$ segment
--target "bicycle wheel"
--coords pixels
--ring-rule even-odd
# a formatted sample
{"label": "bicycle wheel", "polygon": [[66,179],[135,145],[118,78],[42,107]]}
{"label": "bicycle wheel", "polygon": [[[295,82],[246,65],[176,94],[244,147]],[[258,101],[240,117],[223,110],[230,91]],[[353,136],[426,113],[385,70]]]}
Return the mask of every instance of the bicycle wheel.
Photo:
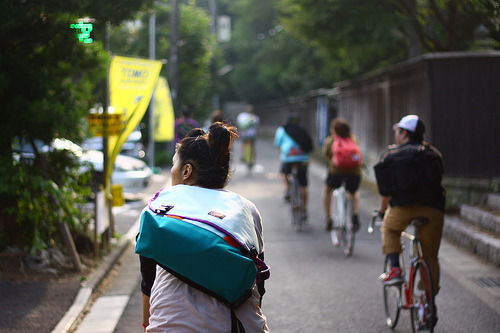
{"label": "bicycle wheel", "polygon": [[302,202],[300,192],[300,188],[297,180],[295,176],[293,176],[290,185],[291,208],[292,222],[293,227],[298,231],[302,231]]}
{"label": "bicycle wheel", "polygon": [[353,230],[352,217],[352,206],[350,200],[344,194],[343,199],[344,199],[343,220],[343,226],[342,239],[344,254],[347,256],[351,256],[353,252],[354,246],[355,235]]}
{"label": "bicycle wheel", "polygon": [[428,264],[424,259],[418,259],[415,264],[415,268],[412,276],[412,280],[410,284],[411,290],[410,294],[412,295],[412,307],[410,313],[411,314],[412,330],[414,332],[420,331],[433,332],[436,321],[436,315],[434,299],[434,293],[431,274]]}
{"label": "bicycle wheel", "polygon": [[[401,306],[401,283],[396,285],[383,285],[384,306],[387,326],[392,329],[397,325],[399,317]],[[384,273],[388,273],[391,269],[391,265],[387,256],[384,265]]]}

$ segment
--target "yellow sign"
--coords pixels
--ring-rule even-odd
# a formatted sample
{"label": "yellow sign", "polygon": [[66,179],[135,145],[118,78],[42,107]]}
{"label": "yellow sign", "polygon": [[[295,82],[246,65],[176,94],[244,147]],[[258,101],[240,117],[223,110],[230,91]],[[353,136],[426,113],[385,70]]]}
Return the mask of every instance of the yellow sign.
{"label": "yellow sign", "polygon": [[112,184],[112,206],[114,207],[118,206],[122,206],[124,205],[123,190],[123,185],[121,184]]}
{"label": "yellow sign", "polygon": [[[110,93],[110,104],[114,109],[114,113],[122,115],[123,130],[118,135],[109,137],[108,142],[109,165],[112,166],[124,143],[130,134],[137,126],[143,117],[148,106],[160,72],[162,65],[160,61],[146,60],[143,59],[114,56],[111,62],[109,75]],[[109,184],[113,167],[109,167],[107,174],[107,184]]]}
{"label": "yellow sign", "polygon": [[175,119],[173,107],[169,88],[167,80],[163,77],[159,77],[155,92],[155,105],[154,110],[155,118],[154,123],[155,127],[154,132],[154,141],[160,142],[165,141],[174,141],[174,125]]}
{"label": "yellow sign", "polygon": [[87,117],[89,131],[95,136],[103,136],[103,132],[105,136],[116,135],[120,134],[123,128],[122,119],[122,114],[89,114]]}

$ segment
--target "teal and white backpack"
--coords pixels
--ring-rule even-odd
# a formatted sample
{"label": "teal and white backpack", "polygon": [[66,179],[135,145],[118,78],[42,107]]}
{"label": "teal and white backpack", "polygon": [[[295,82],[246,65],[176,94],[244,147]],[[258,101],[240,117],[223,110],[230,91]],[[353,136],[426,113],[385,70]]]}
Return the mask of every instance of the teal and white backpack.
{"label": "teal and white backpack", "polygon": [[233,310],[242,304],[248,299],[255,284],[269,278],[269,267],[257,256],[261,251],[254,225],[252,212],[241,196],[231,192],[203,188],[194,186],[177,185],[160,190],[141,213],[141,224],[136,246],[135,252],[145,257],[153,259],[162,267],[175,276],[194,287],[222,301]]}

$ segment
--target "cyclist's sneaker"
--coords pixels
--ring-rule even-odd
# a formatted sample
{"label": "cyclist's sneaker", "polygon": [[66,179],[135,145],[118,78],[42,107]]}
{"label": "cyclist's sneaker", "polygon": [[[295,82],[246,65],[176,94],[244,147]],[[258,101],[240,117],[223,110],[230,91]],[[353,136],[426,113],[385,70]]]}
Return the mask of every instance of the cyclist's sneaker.
{"label": "cyclist's sneaker", "polygon": [[402,272],[400,267],[392,267],[392,268],[389,273],[384,273],[379,276],[379,279],[386,285],[391,285],[398,284],[403,282]]}
{"label": "cyclist's sneaker", "polygon": [[325,230],[327,231],[331,231],[333,227],[333,223],[331,217],[329,217],[325,219]]}
{"label": "cyclist's sneaker", "polygon": [[353,232],[355,232],[359,231],[360,227],[359,216],[357,214],[353,214],[352,217]]}

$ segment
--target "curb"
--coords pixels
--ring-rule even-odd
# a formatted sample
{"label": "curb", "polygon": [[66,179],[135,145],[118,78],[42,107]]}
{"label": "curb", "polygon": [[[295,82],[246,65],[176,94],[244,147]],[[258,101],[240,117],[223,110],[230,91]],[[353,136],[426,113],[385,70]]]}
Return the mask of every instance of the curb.
{"label": "curb", "polygon": [[452,216],[445,216],[445,222],[443,230],[443,234],[449,241],[482,257],[491,264],[497,267],[500,266],[500,239],[480,232],[471,226],[467,225],[460,220],[460,218]]}
{"label": "curb", "polygon": [[472,222],[478,226],[486,229],[497,234],[500,234],[500,217],[493,214],[480,208],[465,204],[460,206],[460,215],[466,219]]}
{"label": "curb", "polygon": [[83,282],[79,290],[71,307],[67,311],[52,331],[50,333],[63,333],[70,332],[78,321],[82,316],[85,310],[90,303],[92,295],[94,294],[96,290],[109,273],[115,264],[117,263],[124,253],[126,248],[132,243],[139,228],[140,220],[138,219],[135,223],[123,237],[109,254],[104,257],[102,262],[95,271],[91,273],[87,280]]}

